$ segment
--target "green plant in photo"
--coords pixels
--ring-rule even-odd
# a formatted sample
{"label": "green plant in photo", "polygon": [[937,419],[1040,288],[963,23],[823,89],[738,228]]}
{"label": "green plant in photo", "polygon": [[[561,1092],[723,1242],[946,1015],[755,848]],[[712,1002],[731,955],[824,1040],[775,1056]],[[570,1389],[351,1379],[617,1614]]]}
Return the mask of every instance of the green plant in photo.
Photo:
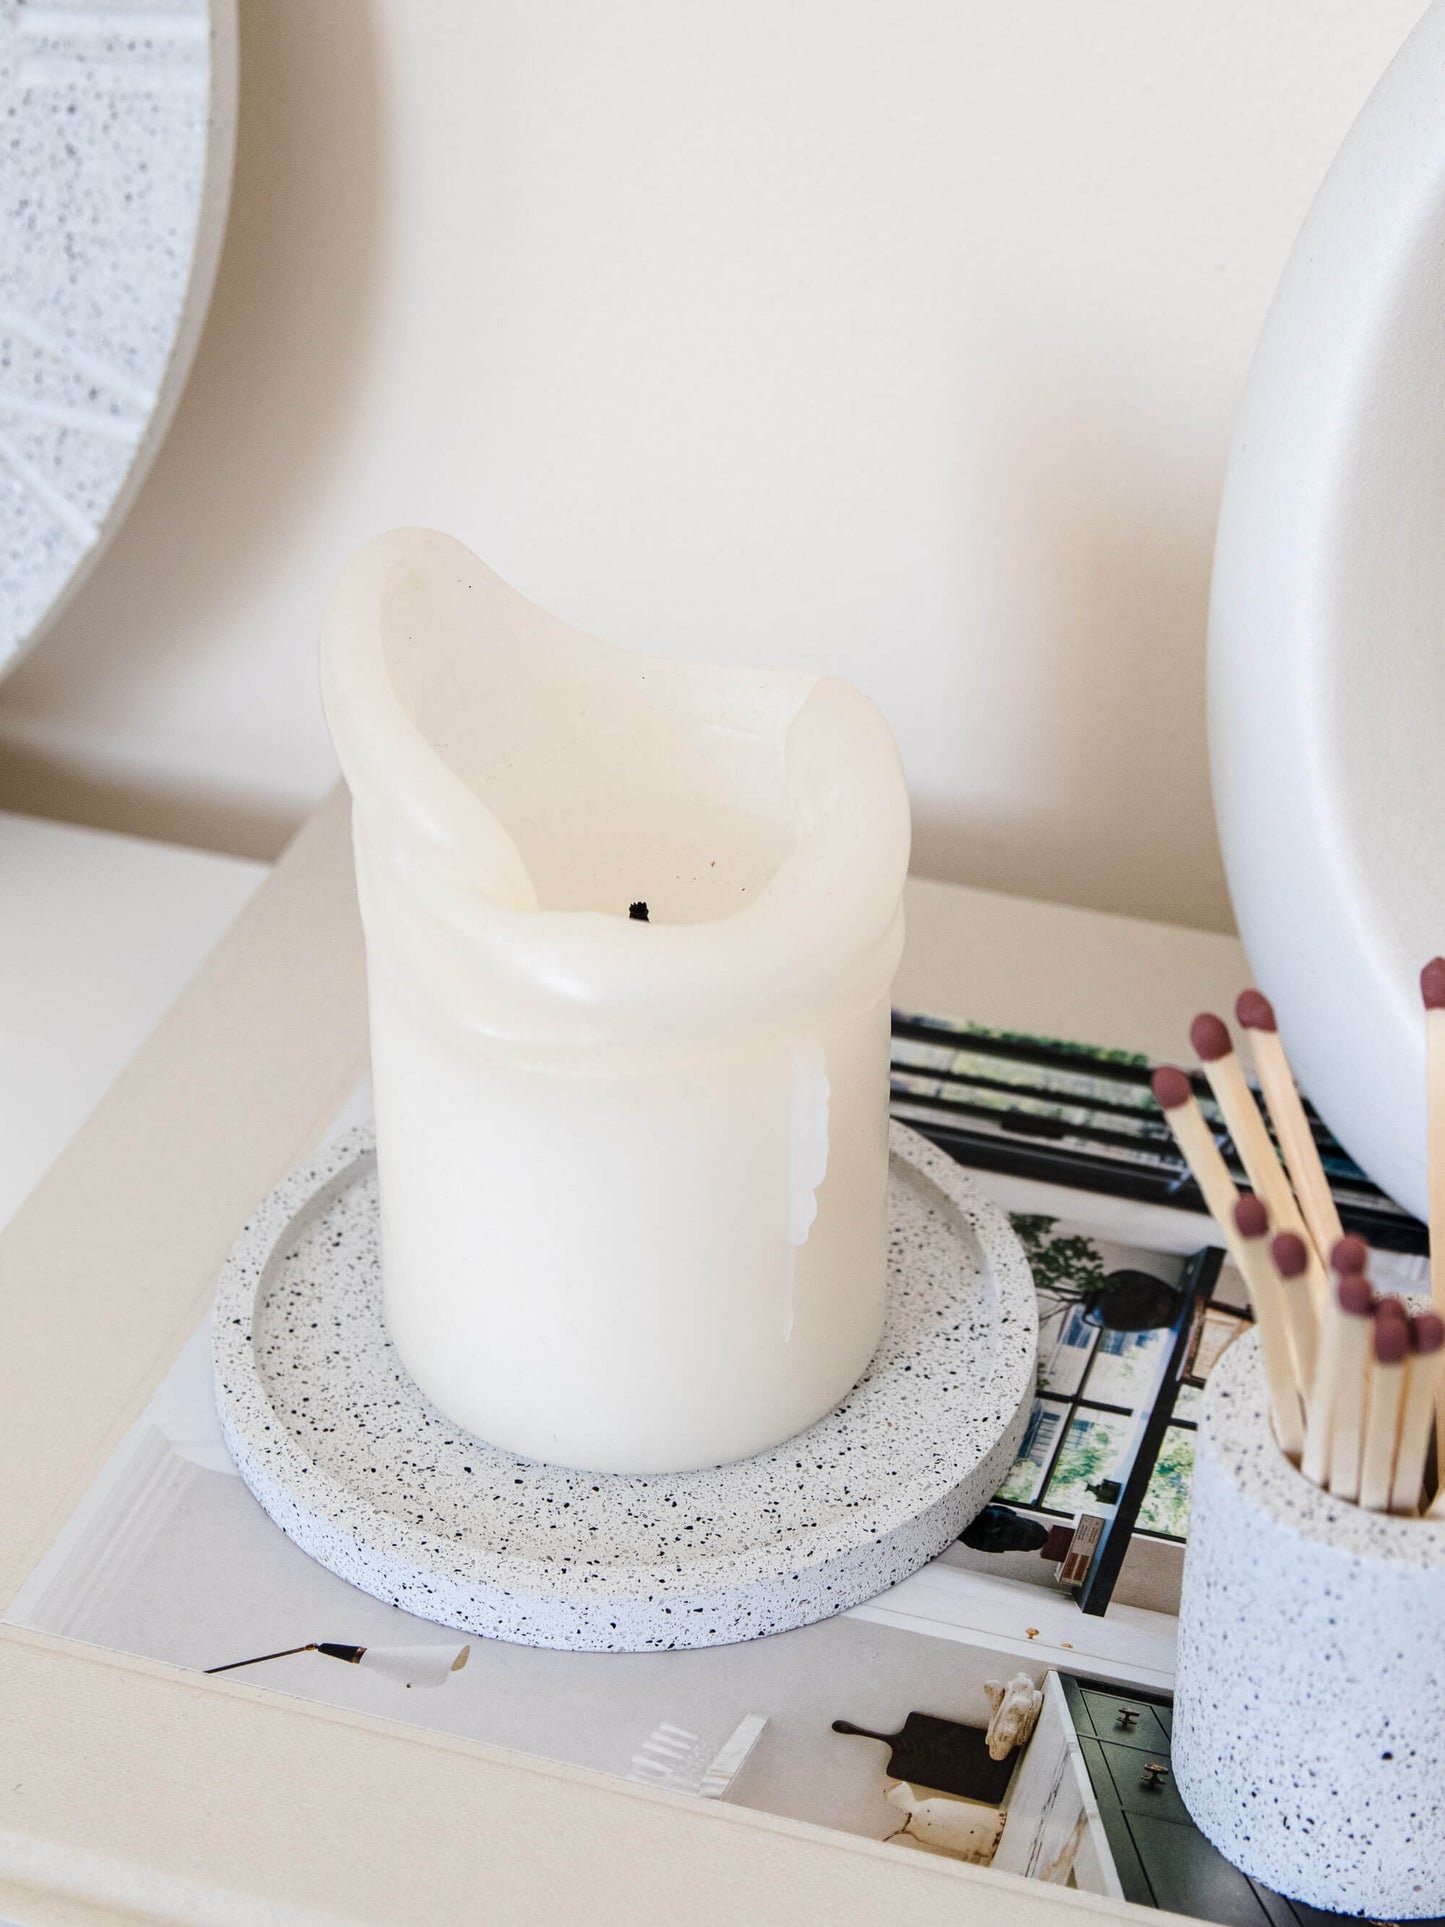
{"label": "green plant in photo", "polygon": [[1137,1518],[1137,1529],[1181,1539],[1186,1538],[1191,1497],[1196,1435],[1192,1430],[1170,1426],[1167,1431]]}
{"label": "green plant in photo", "polygon": [[1030,1264],[1037,1295],[1053,1302],[1046,1319],[1056,1318],[1067,1305],[1081,1304],[1088,1321],[1114,1331],[1142,1331],[1171,1325],[1179,1313],[1177,1287],[1151,1273],[1128,1268],[1107,1272],[1098,1248],[1090,1237],[1076,1233],[1057,1235],[1057,1220],[1043,1214],[1019,1214],[1010,1217]]}
{"label": "green plant in photo", "polygon": [[1113,1477],[1123,1443],[1121,1430],[1108,1420],[1075,1417],[1058,1457],[1046,1497],[1048,1505],[1065,1510],[1079,1506],[1086,1507],[1092,1495],[1088,1489]]}
{"label": "green plant in photo", "polygon": [[[1044,1214],[1012,1213],[1010,1222],[1019,1237],[1028,1260],[1040,1306],[1042,1324],[1057,1318],[1067,1307],[1102,1289],[1106,1283],[1105,1269],[1094,1242],[1081,1234],[1054,1235],[1058,1220]],[[1041,1360],[1038,1390],[1045,1390],[1045,1362]]]}
{"label": "green plant in photo", "polygon": [[1105,1286],[1106,1272],[1094,1241],[1080,1234],[1053,1235],[1058,1221],[1044,1214],[1012,1214],[1011,1223],[1021,1241],[1030,1264],[1036,1291],[1071,1303]]}

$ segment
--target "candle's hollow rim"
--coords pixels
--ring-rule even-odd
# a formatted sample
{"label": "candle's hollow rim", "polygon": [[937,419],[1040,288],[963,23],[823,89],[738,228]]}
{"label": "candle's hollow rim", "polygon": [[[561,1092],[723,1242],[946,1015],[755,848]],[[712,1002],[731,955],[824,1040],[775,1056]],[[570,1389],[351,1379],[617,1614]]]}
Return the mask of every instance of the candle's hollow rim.
{"label": "candle's hollow rim", "polygon": [[651,656],[594,639],[528,602],[461,544],[433,530],[397,530],[366,545],[344,569],[329,606],[322,651],[327,716],[358,808],[377,846],[414,870],[430,863],[481,910],[627,921],[630,903],[645,898],[658,931],[760,914],[780,895],[830,921],[838,906],[877,928],[891,916],[907,865],[908,803],[895,743],[874,704],[837,678]]}

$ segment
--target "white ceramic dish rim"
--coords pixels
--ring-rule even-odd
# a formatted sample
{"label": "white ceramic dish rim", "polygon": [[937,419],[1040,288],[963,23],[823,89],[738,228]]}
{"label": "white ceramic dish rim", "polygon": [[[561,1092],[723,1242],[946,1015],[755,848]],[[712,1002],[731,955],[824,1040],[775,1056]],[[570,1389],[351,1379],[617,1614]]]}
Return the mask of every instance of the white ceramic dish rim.
{"label": "white ceramic dish rim", "polygon": [[[222,1426],[242,1432],[263,1473],[283,1492],[306,1491],[306,1512],[344,1532],[355,1530],[359,1494],[309,1458],[273,1409],[249,1357],[253,1308],[274,1266],[282,1261],[307,1221],[368,1172],[375,1155],[370,1128],[359,1126],[295,1171],[269,1195],[238,1239],[219,1276],[213,1327],[216,1372],[231,1388]],[[949,1156],[897,1122],[890,1124],[890,1158],[899,1158],[934,1186],[965,1220],[995,1289],[990,1396],[970,1409],[970,1430],[1005,1436],[1032,1387],[1037,1349],[1037,1302],[1028,1261],[1005,1215]],[[977,1469],[980,1453],[961,1447],[951,1458],[942,1439],[926,1465],[916,1463],[868,1508],[866,1536],[854,1512],[847,1541],[827,1540],[810,1548],[800,1567],[816,1571],[858,1552],[860,1537],[877,1545],[925,1517]],[[438,1540],[411,1524],[407,1536],[455,1574],[461,1564],[471,1565],[477,1588],[522,1593],[565,1606],[578,1595],[576,1562],[563,1575],[559,1562]],[[757,1548],[766,1558],[753,1570],[736,1550],[687,1558],[688,1591],[700,1594],[709,1579],[727,1587],[779,1578],[776,1542]],[[680,1567],[670,1564],[605,1564],[595,1574],[610,1599],[647,1598],[676,1586]],[[734,1466],[676,1475],[587,1475],[558,1467],[559,1475],[665,1495],[690,1482],[738,1473]],[[796,1461],[816,1427],[741,1465]],[[817,1423],[826,1426],[839,1407]],[[390,1516],[376,1506],[379,1522]]]}
{"label": "white ceramic dish rim", "polygon": [[[95,532],[68,576],[26,631],[0,635],[0,680],[11,673],[46,636],[94,572],[126,520],[166,438],[190,375],[214,292],[228,216],[234,174],[238,104],[238,0],[204,0],[208,37],[207,134],[194,219],[176,240],[189,256],[189,270],[180,301],[170,321],[171,347],[162,376],[127,469]],[[133,36],[144,42],[149,37],[143,29]]]}

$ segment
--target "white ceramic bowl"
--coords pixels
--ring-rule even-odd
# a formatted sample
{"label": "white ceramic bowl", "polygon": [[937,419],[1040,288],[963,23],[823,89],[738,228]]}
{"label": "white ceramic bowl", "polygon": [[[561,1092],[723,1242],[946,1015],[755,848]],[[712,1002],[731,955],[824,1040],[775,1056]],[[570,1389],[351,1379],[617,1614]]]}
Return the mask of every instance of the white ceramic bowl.
{"label": "white ceramic bowl", "polygon": [[1423,1217],[1426,1205],[1421,964],[1445,948],[1445,260],[1445,10],[1436,0],[1378,86],[1342,148],[1302,229],[1259,344],[1226,484],[1218,535],[1211,616],[1210,728],[1216,805],[1238,923],[1258,984],[1272,1000],[1299,1079],[1354,1158],[1401,1203]]}

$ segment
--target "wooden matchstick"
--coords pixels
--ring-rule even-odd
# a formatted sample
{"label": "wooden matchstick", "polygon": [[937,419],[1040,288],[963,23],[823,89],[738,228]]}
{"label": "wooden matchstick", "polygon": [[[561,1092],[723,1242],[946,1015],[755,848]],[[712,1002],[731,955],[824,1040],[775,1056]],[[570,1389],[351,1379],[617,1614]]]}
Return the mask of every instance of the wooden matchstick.
{"label": "wooden matchstick", "polygon": [[1292,1230],[1305,1239],[1309,1256],[1308,1274],[1312,1302],[1317,1312],[1329,1290],[1322,1256],[1315,1250],[1286,1173],[1237,1058],[1227,1026],[1214,1013],[1201,1013],[1191,1026],[1190,1037],[1255,1193],[1262,1199],[1277,1231]]}
{"label": "wooden matchstick", "polygon": [[1255,1066],[1293,1187],[1315,1248],[1323,1259],[1331,1253],[1343,1234],[1333,1195],[1279,1034],[1273,1006],[1257,989],[1243,991],[1236,1003],[1236,1017],[1241,1026],[1250,1032]]}
{"label": "wooden matchstick", "polygon": [[1329,1489],[1332,1495],[1348,1501],[1356,1501],[1359,1491],[1368,1367],[1373,1333],[1374,1294],[1368,1280],[1361,1274],[1341,1275],[1336,1294],[1342,1317],[1329,1461]]}
{"label": "wooden matchstick", "polygon": [[1374,1308],[1372,1366],[1369,1377],[1358,1503],[1364,1510],[1383,1511],[1389,1509],[1411,1337],[1407,1317],[1398,1299],[1384,1299]]}
{"label": "wooden matchstick", "polygon": [[[1328,1485],[1335,1413],[1346,1346],[1348,1314],[1341,1309],[1337,1289],[1330,1292],[1319,1328],[1316,1368],[1306,1399],[1308,1417],[1301,1471],[1319,1487]],[[1337,1284],[1342,1278],[1362,1275],[1368,1262],[1368,1251],[1362,1240],[1348,1236],[1337,1241],[1329,1256]]]}
{"label": "wooden matchstick", "polygon": [[1445,1321],[1431,1311],[1411,1321],[1410,1330],[1412,1343],[1390,1499],[1390,1511],[1414,1515],[1419,1509],[1433,1426],[1442,1347],[1445,1347]]}
{"label": "wooden matchstick", "polygon": [[1303,1392],[1308,1410],[1308,1391],[1314,1384],[1317,1366],[1317,1320],[1306,1282],[1309,1261],[1307,1241],[1294,1231],[1278,1233],[1270,1245],[1270,1256],[1281,1281],[1280,1296],[1284,1307],[1296,1382]]}
{"label": "wooden matchstick", "polygon": [[[1269,1222],[1267,1213],[1257,1197],[1240,1198],[1184,1071],[1167,1065],[1154,1072],[1151,1086],[1208,1207],[1223,1235],[1231,1256],[1244,1278],[1260,1334],[1276,1437],[1283,1451],[1297,1461],[1303,1448],[1303,1424],[1299,1393],[1292,1369],[1288,1331],[1278,1281],[1264,1244]],[[1238,1217],[1244,1206],[1244,1224]]]}
{"label": "wooden matchstick", "polygon": [[1181,1152],[1193,1176],[1237,1266],[1243,1269],[1233,1211],[1239,1195],[1185,1073],[1176,1067],[1166,1065],[1156,1071],[1151,1081],[1154,1095],[1165,1115]]}
{"label": "wooden matchstick", "polygon": [[[1421,970],[1420,985],[1425,1012],[1427,1103],[1428,1199],[1430,1232],[1430,1259],[1433,1307],[1436,1313],[1445,1317],[1445,957],[1436,956]],[[1437,1434],[1445,1451],[1445,1374],[1440,1375],[1436,1417]]]}
{"label": "wooden matchstick", "polygon": [[1284,1302],[1285,1291],[1267,1245],[1269,1218],[1261,1199],[1247,1193],[1238,1198],[1233,1214],[1240,1250],[1239,1261],[1250,1295],[1264,1365],[1276,1438],[1284,1454],[1298,1463],[1304,1444],[1304,1427],[1299,1388],[1292,1363],[1288,1316]]}
{"label": "wooden matchstick", "polygon": [[[1438,1430],[1438,1421],[1434,1439],[1436,1463],[1435,1469],[1436,1491],[1426,1510],[1426,1516],[1432,1519],[1445,1520],[1445,1434]],[[1445,1378],[1445,1351],[1439,1355],[1437,1371],[1437,1384]],[[1437,1395],[1436,1411],[1438,1416],[1440,1402]]]}

